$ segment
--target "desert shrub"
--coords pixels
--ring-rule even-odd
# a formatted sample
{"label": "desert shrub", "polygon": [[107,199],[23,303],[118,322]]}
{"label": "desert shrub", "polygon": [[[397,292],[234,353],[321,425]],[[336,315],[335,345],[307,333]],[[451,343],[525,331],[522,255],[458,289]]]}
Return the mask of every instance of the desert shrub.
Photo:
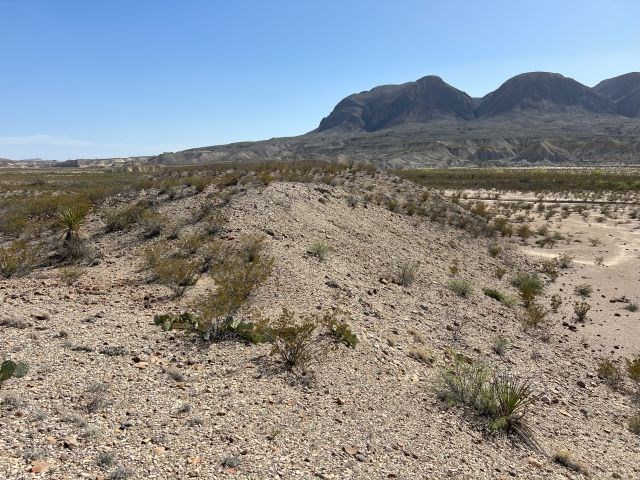
{"label": "desert shrub", "polygon": [[195,259],[182,256],[172,252],[165,245],[159,244],[146,250],[144,255],[148,267],[152,272],[157,282],[167,286],[173,290],[176,296],[181,296],[187,287],[195,284],[197,280],[200,267],[199,262]]}
{"label": "desert shrub", "polygon": [[573,264],[574,258],[574,256],[568,253],[563,253],[557,257],[557,263],[559,267],[559,268],[564,269],[570,268]]}
{"label": "desert shrub", "polygon": [[400,285],[405,286],[410,286],[415,280],[417,274],[418,268],[418,262],[406,262],[401,264],[396,275],[395,282]]}
{"label": "desert shrub", "polygon": [[584,298],[589,297],[593,291],[593,289],[591,285],[587,284],[581,284],[576,286],[574,290],[576,294]]}
{"label": "desert shrub", "polygon": [[79,266],[75,265],[64,267],[59,269],[58,274],[59,280],[66,284],[70,286],[76,283],[83,276],[85,272],[83,268]]}
{"label": "desert shrub", "polygon": [[459,261],[456,258],[449,267],[449,272],[451,276],[457,276],[460,271]]}
{"label": "desert shrub", "polygon": [[532,302],[525,307],[523,318],[523,323],[526,331],[531,328],[538,329],[544,327],[546,324],[546,317],[547,313],[545,309],[540,305],[534,302]]}
{"label": "desert shrub", "polygon": [[524,225],[520,225],[517,229],[517,234],[521,239],[525,241],[533,235],[533,233],[529,225],[523,224]]}
{"label": "desert shrub", "polygon": [[412,358],[428,365],[433,365],[436,360],[434,355],[427,349],[423,347],[419,346],[415,346],[408,350],[407,355]]}
{"label": "desert shrub", "polygon": [[323,323],[317,316],[300,314],[297,315],[287,309],[283,309],[281,314],[273,321],[269,322],[269,342],[272,346],[271,355],[277,356],[288,370],[297,370],[305,373],[314,363],[319,362],[329,350],[329,344],[323,340],[321,333]]}
{"label": "desert shrub", "polygon": [[180,330],[199,335],[205,340],[213,340],[220,341],[234,338],[243,340],[247,342],[256,344],[265,342],[266,338],[264,326],[265,322],[263,321],[255,323],[239,320],[229,317],[219,321],[215,324],[216,330],[212,331],[210,322],[204,321],[201,317],[194,313],[188,312],[184,312],[180,314],[163,314],[154,316],[154,323],[159,326],[165,331],[176,330]]}
{"label": "desert shrub", "polygon": [[346,316],[346,313],[341,311],[334,312],[325,314],[323,318],[323,322],[326,326],[330,334],[336,342],[341,343],[351,348],[355,348],[359,341],[358,337],[352,330],[346,318],[340,318]]}
{"label": "desert shrub", "polygon": [[574,312],[576,316],[577,321],[582,322],[586,322],[587,314],[591,307],[587,302],[584,301],[580,302],[574,302]]}
{"label": "desert shrub", "polygon": [[40,249],[36,246],[23,240],[15,240],[7,246],[0,248],[0,276],[5,278],[22,276],[26,275],[36,267],[39,261]]}
{"label": "desert shrub", "polygon": [[502,252],[502,247],[499,245],[493,244],[488,247],[488,251],[491,257],[498,257]]}
{"label": "desert shrub", "polygon": [[635,312],[638,311],[638,304],[634,302],[630,302],[624,307],[627,311],[631,312]]}
{"label": "desert shrub", "polygon": [[440,386],[440,396],[449,402],[460,403],[473,409],[482,416],[488,417],[489,425],[492,429],[508,432],[520,432],[525,417],[535,400],[535,396],[529,382],[521,380],[511,374],[493,372],[482,365],[466,362],[456,359],[453,365],[442,371]]}
{"label": "desert shrub", "polygon": [[507,269],[503,267],[497,267],[495,271],[495,274],[498,279],[502,279],[507,272]]}
{"label": "desert shrub", "polygon": [[145,238],[152,238],[159,235],[168,223],[167,217],[157,212],[150,210],[145,210],[140,215],[139,222],[143,230],[143,234]]}
{"label": "desert shrub", "polygon": [[483,293],[487,296],[494,299],[507,306],[512,306],[516,303],[515,299],[514,299],[506,294],[495,289],[488,288],[483,289]]}
{"label": "desert shrub", "polygon": [[541,272],[549,277],[553,281],[557,280],[558,274],[558,263],[556,259],[550,259],[542,262],[541,268]]}
{"label": "desert shrub", "polygon": [[635,358],[635,359],[626,361],[627,371],[629,378],[634,382],[640,387],[640,355]]}
{"label": "desert shrub", "polygon": [[319,240],[311,244],[307,249],[307,253],[321,260],[326,260],[330,254],[331,248],[326,241]]}
{"label": "desert shrub", "polygon": [[[198,308],[202,322],[201,329],[206,340],[215,340],[226,337],[228,326],[234,324],[234,315],[243,307],[254,290],[268,278],[273,268],[273,258],[262,251],[263,243],[259,242],[260,250],[252,250],[255,246],[255,240],[250,238],[240,242],[240,246],[234,250],[229,250],[228,254],[217,267],[210,271],[217,287],[214,293],[210,295],[199,304]],[[251,249],[248,245],[252,245]]]}
{"label": "desert shrub", "polygon": [[529,274],[520,272],[513,277],[510,283],[519,290],[521,298],[525,306],[526,307],[530,306],[533,302],[536,296],[540,295],[544,289],[544,285],[541,279],[534,273]]}
{"label": "desert shrub", "polygon": [[587,473],[588,471],[581,461],[575,458],[573,454],[569,450],[565,449],[561,449],[554,452],[553,457],[554,462],[564,466],[570,470],[581,473]]}
{"label": "desert shrub", "polygon": [[139,222],[148,207],[145,202],[138,202],[131,205],[127,205],[107,212],[103,217],[105,224],[106,231],[109,232],[127,230],[131,228]]}
{"label": "desert shrub", "polygon": [[28,372],[29,368],[27,364],[23,362],[15,362],[11,360],[4,360],[0,365],[0,388],[2,387],[3,383],[7,381],[12,378],[16,378],[16,379],[24,377]]}
{"label": "desert shrub", "polygon": [[513,227],[509,223],[507,219],[501,217],[493,219],[493,228],[503,236],[507,236],[509,237],[513,235]]}
{"label": "desert shrub", "polygon": [[553,294],[550,301],[552,310],[555,313],[557,313],[559,308],[562,304],[562,300],[559,294]]}
{"label": "desert shrub", "polygon": [[196,232],[188,234],[181,238],[178,244],[179,248],[186,255],[194,255],[201,247],[204,243],[205,239],[204,235]]}
{"label": "desert shrub", "polygon": [[604,256],[597,256],[594,261],[595,264],[601,266],[604,264]]}
{"label": "desert shrub", "polygon": [[506,351],[509,346],[509,340],[503,336],[499,335],[492,339],[492,350],[498,355],[503,355]]}
{"label": "desert shrub", "polygon": [[214,211],[206,215],[202,220],[202,226],[205,233],[213,236],[218,235],[223,232],[228,221],[228,218],[218,211]]}
{"label": "desert shrub", "polygon": [[464,279],[452,279],[448,284],[449,289],[451,290],[459,296],[464,298],[468,298],[473,292],[473,288],[471,284],[468,280]]}
{"label": "desert shrub", "polygon": [[609,360],[603,360],[599,365],[597,369],[597,374],[598,378],[602,380],[610,387],[614,389],[619,388],[619,387],[623,381],[623,376],[618,367]]}

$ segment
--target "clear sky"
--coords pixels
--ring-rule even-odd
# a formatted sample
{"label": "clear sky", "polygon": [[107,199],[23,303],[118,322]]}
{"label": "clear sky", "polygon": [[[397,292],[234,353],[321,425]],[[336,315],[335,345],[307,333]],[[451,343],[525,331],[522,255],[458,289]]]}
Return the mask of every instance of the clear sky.
{"label": "clear sky", "polygon": [[0,157],[58,159],[151,154],[193,147],[300,134],[312,130],[343,96],[386,83],[401,83],[433,73],[473,96],[483,96],[514,74],[537,70],[560,72],[588,85],[619,74],[640,70],[640,0],[498,0],[494,1],[364,0],[0,0]]}

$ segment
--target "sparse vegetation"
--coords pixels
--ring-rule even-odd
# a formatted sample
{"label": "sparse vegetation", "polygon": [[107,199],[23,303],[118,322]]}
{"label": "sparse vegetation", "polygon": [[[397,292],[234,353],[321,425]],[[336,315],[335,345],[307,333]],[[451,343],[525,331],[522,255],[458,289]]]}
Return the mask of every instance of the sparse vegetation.
{"label": "sparse vegetation", "polygon": [[415,262],[405,262],[399,266],[397,275],[395,279],[396,283],[403,286],[408,286],[412,285],[415,280],[417,274],[418,268],[418,264]]}
{"label": "sparse vegetation", "polygon": [[331,251],[331,248],[326,241],[319,240],[311,244],[307,249],[307,253],[323,261],[327,259]]}
{"label": "sparse vegetation", "polygon": [[576,294],[583,298],[586,298],[590,296],[593,291],[593,289],[591,285],[587,284],[581,284],[576,286],[574,290]]}
{"label": "sparse vegetation", "polygon": [[603,360],[599,365],[597,370],[597,374],[598,378],[605,382],[611,388],[615,389],[619,388],[623,381],[623,377],[622,374],[616,365],[609,360]]}
{"label": "sparse vegetation", "polygon": [[536,274],[518,273],[511,279],[511,284],[519,290],[521,298],[525,307],[531,306],[537,296],[541,294],[544,288],[544,285],[542,281]]}
{"label": "sparse vegetation", "polygon": [[512,306],[516,304],[516,300],[510,296],[503,293],[495,289],[489,288],[485,288],[483,291],[485,295],[498,301],[503,304],[507,306]]}
{"label": "sparse vegetation", "polygon": [[587,315],[591,307],[587,302],[583,301],[579,302],[574,302],[574,311],[576,318],[578,322],[585,322],[587,318]]}
{"label": "sparse vegetation", "polygon": [[28,365],[24,362],[15,362],[11,360],[4,360],[0,365],[0,389],[5,382],[12,378],[18,379],[24,377],[28,373],[29,369]]}
{"label": "sparse vegetation", "polygon": [[461,297],[466,298],[470,297],[473,292],[473,288],[471,284],[468,280],[464,279],[452,279],[448,284],[449,289]]}

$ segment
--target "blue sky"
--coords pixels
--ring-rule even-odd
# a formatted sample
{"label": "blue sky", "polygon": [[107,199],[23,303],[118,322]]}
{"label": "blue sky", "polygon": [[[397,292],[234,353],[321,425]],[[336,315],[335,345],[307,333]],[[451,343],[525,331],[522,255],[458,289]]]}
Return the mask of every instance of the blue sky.
{"label": "blue sky", "polygon": [[401,83],[434,73],[473,96],[483,96],[514,74],[535,70],[556,71],[591,86],[602,79],[640,69],[640,0],[548,0],[470,1],[259,0],[255,1],[175,0],[0,0],[0,157],[58,159],[151,154],[193,147],[300,134],[313,129],[342,97],[383,83]]}

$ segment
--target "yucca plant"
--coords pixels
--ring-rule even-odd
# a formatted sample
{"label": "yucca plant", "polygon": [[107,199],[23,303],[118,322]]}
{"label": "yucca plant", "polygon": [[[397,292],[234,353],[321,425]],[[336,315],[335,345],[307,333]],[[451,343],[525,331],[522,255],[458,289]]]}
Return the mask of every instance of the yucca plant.
{"label": "yucca plant", "polygon": [[16,362],[9,360],[5,360],[0,366],[0,388],[3,383],[11,378],[21,378],[25,376],[28,372],[28,365],[23,362]]}
{"label": "yucca plant", "polygon": [[506,373],[494,374],[491,384],[491,397],[492,403],[490,407],[493,419],[492,424],[493,427],[501,430],[511,431],[516,430],[520,424],[522,419],[526,414],[529,406],[534,403],[535,397],[530,382]]}
{"label": "yucca plant", "polygon": [[57,223],[65,231],[65,240],[70,240],[78,235],[78,232],[84,221],[88,212],[88,206],[85,204],[79,204],[61,209],[57,214]]}

